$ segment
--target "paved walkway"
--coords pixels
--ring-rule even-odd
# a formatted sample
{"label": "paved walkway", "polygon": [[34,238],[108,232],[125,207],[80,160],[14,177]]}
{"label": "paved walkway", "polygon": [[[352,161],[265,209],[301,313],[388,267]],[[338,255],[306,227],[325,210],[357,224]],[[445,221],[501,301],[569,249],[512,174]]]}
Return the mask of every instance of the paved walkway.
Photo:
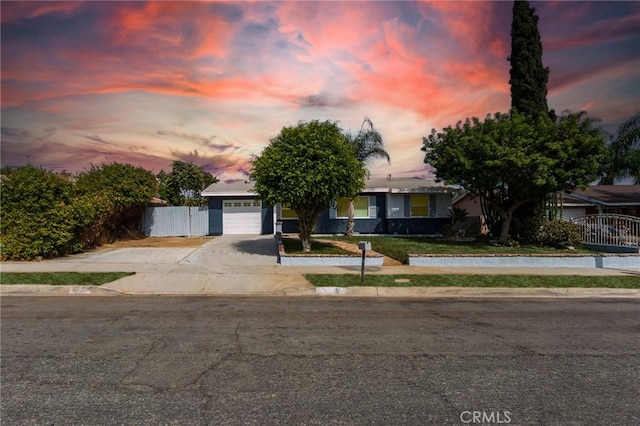
{"label": "paved walkway", "polygon": [[[596,295],[608,297],[640,297],[640,290],[533,289],[415,288],[380,288],[372,287],[315,289],[303,276],[308,273],[337,274],[360,274],[360,267],[296,266],[284,266],[277,264],[277,248],[273,236],[242,236],[227,235],[217,237],[197,248],[131,248],[103,249],[72,256],[36,262],[2,262],[0,269],[4,272],[58,272],[62,271],[95,272],[124,271],[137,273],[99,287],[14,285],[0,287],[2,295],[21,294],[66,294],[127,295],[183,294],[189,295],[318,295],[422,297],[475,296],[524,296],[557,297],[562,296],[585,297]],[[367,268],[367,274],[483,274],[578,275],[605,276],[634,274],[640,276],[640,270],[629,271],[597,268],[441,268],[394,265]]]}

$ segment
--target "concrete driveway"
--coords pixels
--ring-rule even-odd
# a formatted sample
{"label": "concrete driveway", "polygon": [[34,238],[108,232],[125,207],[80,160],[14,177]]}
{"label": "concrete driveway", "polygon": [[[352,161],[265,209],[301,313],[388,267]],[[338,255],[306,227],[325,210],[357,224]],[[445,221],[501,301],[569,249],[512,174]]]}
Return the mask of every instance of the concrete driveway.
{"label": "concrete driveway", "polygon": [[[201,266],[208,269],[212,267],[237,266],[249,267],[254,266],[277,265],[277,246],[273,235],[225,235],[212,238],[212,240],[199,247],[175,248],[168,247],[158,248],[120,248],[100,249],[66,257],[51,259],[36,263],[42,265],[61,264],[97,264],[138,265],[146,269],[153,266],[163,269],[171,265],[185,265]],[[28,262],[32,265],[36,265],[34,262]]]}
{"label": "concrete driveway", "polygon": [[182,264],[209,265],[214,264],[234,266],[276,265],[277,261],[277,245],[273,235],[222,235],[203,245],[190,253],[178,262]]}

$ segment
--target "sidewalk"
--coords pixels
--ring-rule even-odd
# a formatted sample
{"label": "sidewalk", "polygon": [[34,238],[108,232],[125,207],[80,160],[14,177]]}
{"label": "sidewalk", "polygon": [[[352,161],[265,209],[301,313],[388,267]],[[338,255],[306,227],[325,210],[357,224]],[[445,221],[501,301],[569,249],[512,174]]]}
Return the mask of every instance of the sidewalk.
{"label": "sidewalk", "polygon": [[[202,295],[336,296],[373,297],[629,297],[640,298],[640,290],[610,289],[577,289],[439,288],[390,288],[386,287],[316,288],[304,278],[304,274],[360,274],[360,267],[305,266],[283,266],[276,263],[276,250],[272,236],[220,236],[197,248],[128,248],[99,250],[72,256],[36,262],[1,262],[0,267],[1,272],[135,272],[135,274],[97,287],[92,286],[0,285],[0,295],[86,295],[115,296],[138,295]],[[640,269],[628,270],[597,268],[544,268],[420,267],[404,265],[367,267],[366,274],[478,274],[505,275],[581,275],[588,276],[637,275],[640,280]]]}
{"label": "sidewalk", "polygon": [[[315,288],[304,278],[304,274],[360,274],[360,269],[352,267],[303,267],[272,265],[243,266],[239,265],[134,264],[115,263],[33,262],[11,262],[0,265],[3,272],[58,272],[63,271],[86,272],[128,271],[137,273],[97,287],[91,286],[6,285],[0,287],[0,295],[84,295],[107,296],[142,295],[203,295],[321,296],[388,297],[414,297],[425,298],[448,297],[629,297],[640,298],[640,290],[614,289],[552,289],[548,288],[534,289],[512,288],[393,288],[385,287]],[[637,274],[640,280],[640,271],[626,271],[609,269],[573,268],[437,268],[398,266],[368,267],[365,274],[481,274],[504,275],[566,275],[607,276]]]}

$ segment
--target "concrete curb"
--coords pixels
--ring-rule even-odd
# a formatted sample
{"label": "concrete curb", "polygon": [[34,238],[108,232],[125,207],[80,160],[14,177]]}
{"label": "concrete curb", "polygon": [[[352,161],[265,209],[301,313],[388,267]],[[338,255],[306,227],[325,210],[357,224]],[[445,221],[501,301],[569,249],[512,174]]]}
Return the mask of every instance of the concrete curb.
{"label": "concrete curb", "polygon": [[621,298],[640,299],[640,289],[586,288],[494,288],[444,287],[328,287],[303,288],[295,287],[281,289],[273,291],[251,292],[160,292],[153,290],[143,291],[137,290],[131,291],[111,289],[94,286],[74,286],[26,285],[0,285],[0,296],[92,296],[115,297],[138,296],[250,296],[269,297],[280,296],[303,297],[354,297],[377,298],[480,298],[487,297],[510,298]]}
{"label": "concrete curb", "polygon": [[512,297],[519,298],[523,297],[532,298],[640,298],[640,289],[596,288],[592,289],[582,288],[481,288],[459,287],[315,287],[315,295],[319,296],[372,297],[426,298],[469,297]]}
{"label": "concrete curb", "polygon": [[17,284],[13,285],[0,285],[0,296],[107,296],[111,297],[116,296],[127,296],[127,294],[113,289],[104,288],[99,286],[89,285],[85,286],[71,285],[54,285],[32,284]]}

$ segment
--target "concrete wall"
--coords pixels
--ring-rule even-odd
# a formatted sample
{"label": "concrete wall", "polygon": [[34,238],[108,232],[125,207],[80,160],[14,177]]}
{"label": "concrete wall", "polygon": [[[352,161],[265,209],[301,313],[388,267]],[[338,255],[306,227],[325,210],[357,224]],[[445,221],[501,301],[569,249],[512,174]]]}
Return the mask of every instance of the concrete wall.
{"label": "concrete wall", "polygon": [[483,256],[409,256],[409,266],[446,267],[501,267],[528,268],[533,267],[566,268],[596,268],[629,269],[640,270],[640,255],[601,255],[569,256]]}

